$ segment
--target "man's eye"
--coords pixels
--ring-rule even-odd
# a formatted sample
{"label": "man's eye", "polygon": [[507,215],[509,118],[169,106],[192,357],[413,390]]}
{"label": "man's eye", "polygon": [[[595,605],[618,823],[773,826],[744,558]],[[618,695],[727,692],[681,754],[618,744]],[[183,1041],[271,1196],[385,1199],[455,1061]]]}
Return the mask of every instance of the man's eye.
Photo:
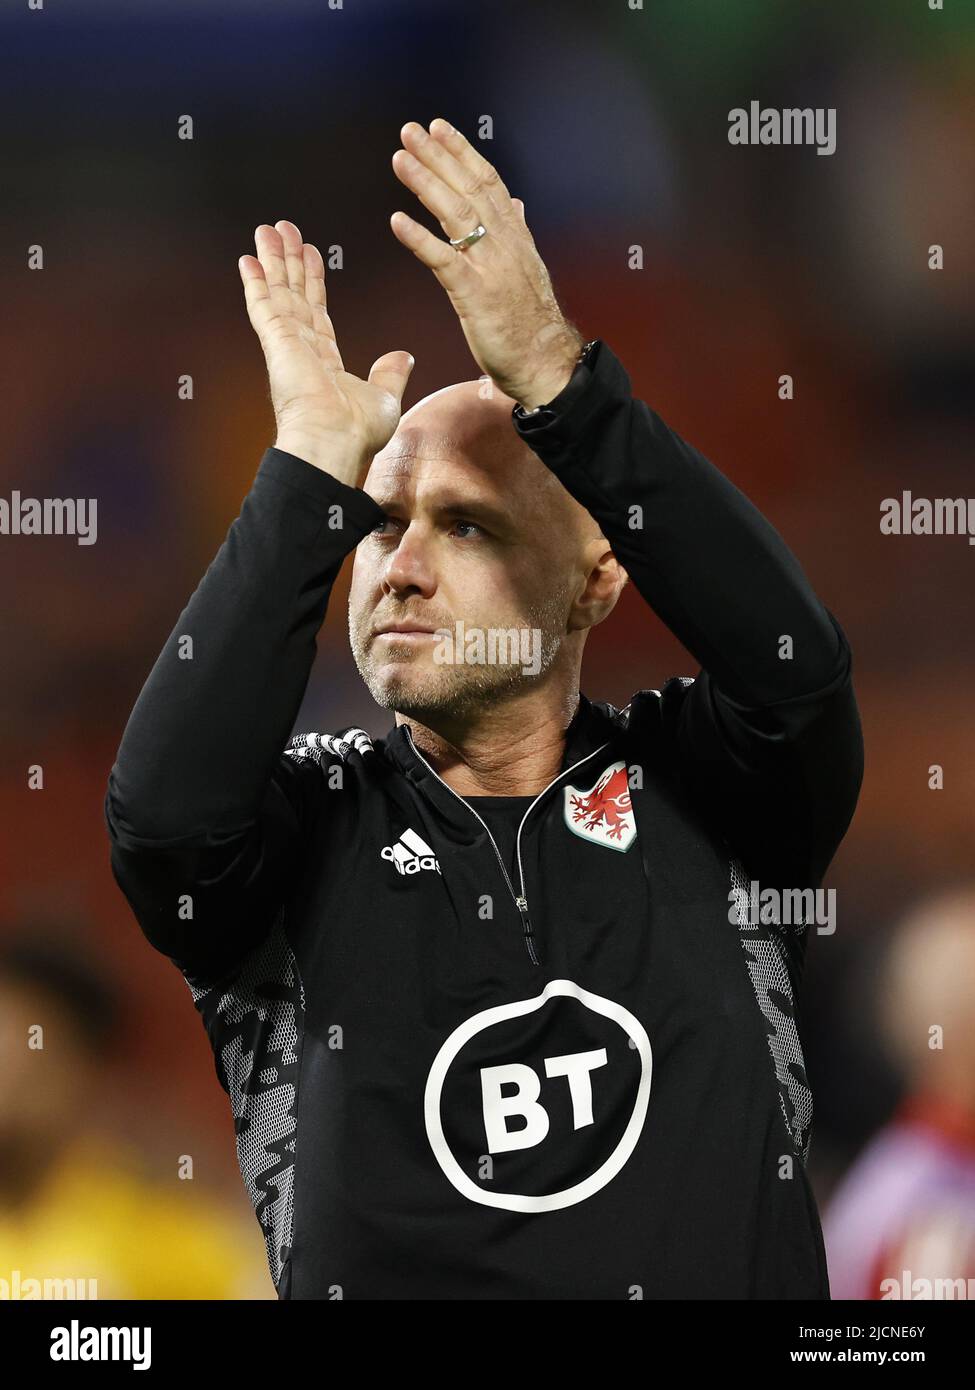
{"label": "man's eye", "polygon": [[394,525],[393,518],[386,516],[372,529],[372,534],[379,536],[384,535],[389,533],[389,528]]}
{"label": "man's eye", "polygon": [[483,534],[480,526],[475,523],[467,521],[459,520],[454,523],[455,531],[463,533],[462,539],[473,533],[478,534]]}

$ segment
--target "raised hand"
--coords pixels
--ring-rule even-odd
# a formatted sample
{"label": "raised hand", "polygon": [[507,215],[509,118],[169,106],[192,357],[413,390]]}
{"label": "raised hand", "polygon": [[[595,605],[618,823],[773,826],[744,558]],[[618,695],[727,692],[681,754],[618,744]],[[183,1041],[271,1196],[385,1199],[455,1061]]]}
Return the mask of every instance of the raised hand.
{"label": "raised hand", "polygon": [[438,117],[427,132],[419,123],[410,122],[401,129],[402,148],[391,159],[395,174],[439,221],[448,238],[463,237],[482,224],[487,233],[464,251],[450,246],[400,210],[391,215],[391,229],[398,240],[431,269],[449,296],[475,360],[503,391],[529,410],[552,399],[568,383],[583,343],[582,335],[562,315],[548,273],[527,226],[521,199],[512,199],[496,169],[449,123]]}
{"label": "raised hand", "polygon": [[271,398],[277,424],[275,446],[300,457],[354,486],[359,484],[374,454],[384,447],[398,426],[403,393],[414,363],[413,355],[399,349],[376,359],[365,381],[344,369],[326,299],[324,263],[318,248],[303,242],[299,229],[292,222],[280,221],[273,227],[262,223],[255,231],[256,256],[244,255],[237,262],[243,283],[248,316],[265,353]]}

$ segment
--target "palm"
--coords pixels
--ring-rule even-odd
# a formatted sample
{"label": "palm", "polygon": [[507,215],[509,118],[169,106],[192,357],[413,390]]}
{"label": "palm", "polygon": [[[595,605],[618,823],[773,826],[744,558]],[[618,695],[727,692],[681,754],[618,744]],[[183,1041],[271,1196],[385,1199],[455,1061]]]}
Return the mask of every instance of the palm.
{"label": "palm", "polygon": [[240,264],[249,318],[261,342],[267,364],[270,393],[279,431],[298,428],[307,433],[357,439],[370,454],[379,451],[392,435],[399,421],[401,395],[409,368],[393,359],[410,357],[406,354],[389,354],[377,362],[366,381],[345,370],[327,307],[323,259],[315,246],[303,243],[295,225],[281,221],[276,228],[260,226],[255,236],[258,257],[241,257]]}

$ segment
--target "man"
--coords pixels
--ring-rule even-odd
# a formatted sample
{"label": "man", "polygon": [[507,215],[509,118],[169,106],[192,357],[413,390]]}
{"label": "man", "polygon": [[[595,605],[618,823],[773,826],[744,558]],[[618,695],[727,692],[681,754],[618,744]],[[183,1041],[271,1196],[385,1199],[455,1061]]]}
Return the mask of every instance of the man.
{"label": "man", "polygon": [[975,992],[975,888],[964,884],[917,904],[893,934],[879,970],[877,1024],[903,1080],[903,1094],[892,1116],[864,1147],[832,1197],[823,1222],[834,1295],[851,1299],[956,1299],[975,1294],[975,1027],[971,1002]]}
{"label": "man", "polygon": [[[249,316],[265,352],[278,429],[240,514],[159,658],[124,733],[106,801],[114,871],[149,939],[185,973],[236,1115],[238,1152],[280,1298],[531,1298],[829,1297],[822,1236],[804,1165],[812,1111],[793,1006],[806,940],[802,926],[745,921],[728,903],[749,879],[779,890],[817,886],[852,816],[861,777],[861,743],[846,641],[774,531],[734,487],[631,392],[625,371],[605,341],[586,344],[561,314],[518,201],[461,134],[442,121],[404,126],[393,169],[442,224],[445,242],[398,211],[391,229],[445,287],[484,379],[439,391],[399,418],[412,357],[391,351],[361,380],[344,369],[326,304],[322,258],[287,221],[256,229],[257,257],[240,258]],[[584,636],[613,609],[626,575],[704,667],[698,678],[640,691],[623,711],[579,693]],[[357,546],[348,614],[352,649],[370,694],[396,717],[391,734],[374,742],[361,728],[288,738],[305,687],[329,593],[343,558]]]}

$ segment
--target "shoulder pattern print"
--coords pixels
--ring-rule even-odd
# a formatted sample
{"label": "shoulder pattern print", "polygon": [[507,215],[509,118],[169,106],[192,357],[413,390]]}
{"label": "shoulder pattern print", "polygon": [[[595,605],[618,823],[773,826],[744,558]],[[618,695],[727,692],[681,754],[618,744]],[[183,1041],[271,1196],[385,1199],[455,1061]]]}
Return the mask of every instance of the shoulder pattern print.
{"label": "shoulder pattern print", "polygon": [[338,757],[344,761],[352,751],[365,755],[376,752],[370,734],[359,728],[351,727],[336,734],[312,732],[294,736],[285,750],[286,755],[296,760],[310,758],[320,764],[325,757]]}

